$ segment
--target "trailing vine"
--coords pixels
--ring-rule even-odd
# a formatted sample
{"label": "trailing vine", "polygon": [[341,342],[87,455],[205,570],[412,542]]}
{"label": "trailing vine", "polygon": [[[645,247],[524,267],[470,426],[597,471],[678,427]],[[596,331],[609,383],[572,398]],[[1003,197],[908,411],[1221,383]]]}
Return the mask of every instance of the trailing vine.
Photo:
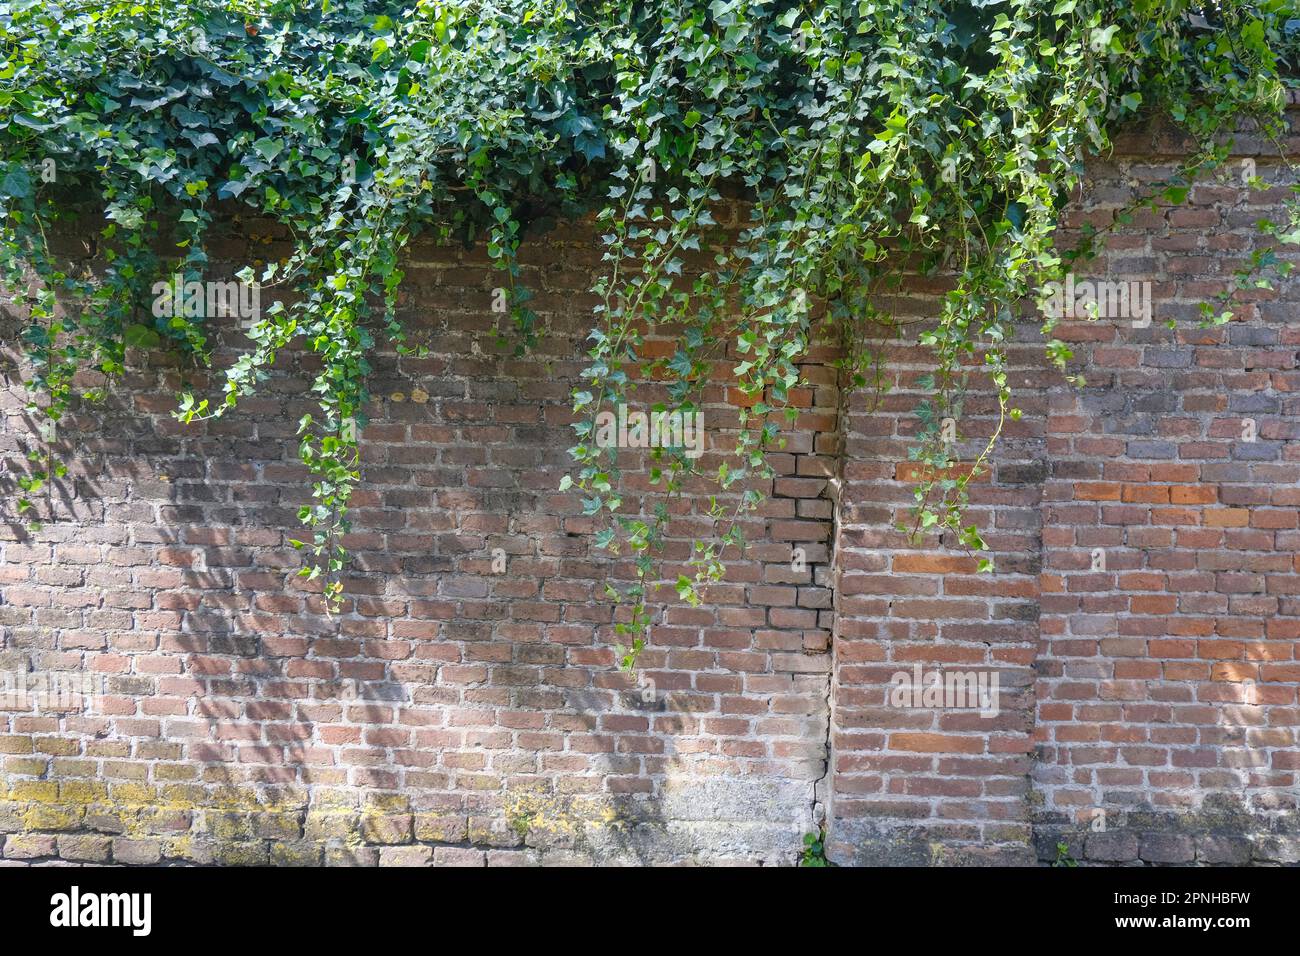
{"label": "trailing vine", "polygon": [[[631,402],[637,381],[650,377],[668,390],[655,412],[693,414],[717,363],[735,354],[736,440],[705,474],[725,493],[707,507],[717,532],[694,541],[687,567],[668,583],[687,602],[724,575],[727,549],[743,547],[746,519],[758,506],[800,376],[798,362],[822,323],[844,336],[846,376],[857,386],[884,387],[873,337],[895,321],[879,304],[911,274],[941,276],[947,288],[918,339],[934,356],[912,457],[919,476],[908,531],[982,553],[979,529],[963,521],[968,483],[981,473],[1014,408],[1005,352],[1026,304],[1101,246],[1106,230],[1087,230],[1076,248],[1057,248],[1058,223],[1091,154],[1102,153],[1125,124],[1165,116],[1196,145],[1176,174],[1134,205],[1182,203],[1195,179],[1224,164],[1243,123],[1280,142],[1300,38],[1300,21],[1288,0],[823,0],[407,0],[8,0],[0,11],[0,276],[26,320],[29,411],[41,425],[14,506],[33,522],[51,515],[37,499],[67,472],[56,426],[78,401],[100,401],[123,371],[127,348],[173,349],[197,370],[212,367],[210,300],[159,311],[207,275],[212,225],[241,207],[275,223],[289,238],[289,254],[238,275],[266,304],[251,321],[248,350],[220,373],[219,391],[184,390],[175,414],[186,423],[223,417],[259,389],[282,350],[303,346],[319,360],[309,387],[318,408],[299,422],[299,455],[312,474],[310,502],[302,506],[304,575],[320,579],[330,608],[342,606],[349,499],[358,483],[370,354],[383,342],[417,353],[396,315],[403,249],[420,233],[482,244],[502,274],[509,343],[525,350],[544,335],[516,260],[524,230],[540,221],[595,214],[605,253],[583,382],[574,390],[574,470],[561,481],[603,525],[597,543],[633,555],[637,580],[609,594],[631,605],[618,626],[627,668],[644,648],[674,498],[704,467],[683,447],[654,448],[648,475],[663,494],[647,516],[625,517],[618,448],[598,440],[600,414]],[[974,376],[984,376],[998,401],[997,422],[973,461],[957,462],[948,422],[958,420]],[[1257,251],[1220,300],[1203,306],[1205,325],[1230,321],[1235,295],[1288,270],[1272,245]],[[100,272],[74,276],[52,239],[75,218],[95,217]],[[745,198],[750,219],[731,231],[713,220],[725,195]],[[1073,355],[1045,319],[1046,354],[1063,370]],[[1262,227],[1281,244],[1300,239],[1294,203],[1287,222]],[[670,356],[646,359],[646,339],[666,329],[675,337]]]}

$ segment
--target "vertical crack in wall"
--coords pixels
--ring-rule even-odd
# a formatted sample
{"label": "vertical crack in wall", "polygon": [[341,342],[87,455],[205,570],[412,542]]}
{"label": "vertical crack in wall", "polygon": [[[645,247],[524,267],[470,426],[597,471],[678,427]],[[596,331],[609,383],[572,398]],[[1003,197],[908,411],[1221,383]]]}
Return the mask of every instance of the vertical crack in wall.
{"label": "vertical crack in wall", "polygon": [[840,625],[840,548],[846,440],[852,391],[847,371],[841,369],[836,379],[837,403],[833,474],[828,480],[826,492],[832,503],[832,519],[828,558],[828,586],[831,592],[832,621],[829,652],[831,660],[825,687],[826,719],[823,747],[824,761],[822,774],[813,784],[811,796],[814,826],[830,828],[833,821],[835,697],[837,639]]}

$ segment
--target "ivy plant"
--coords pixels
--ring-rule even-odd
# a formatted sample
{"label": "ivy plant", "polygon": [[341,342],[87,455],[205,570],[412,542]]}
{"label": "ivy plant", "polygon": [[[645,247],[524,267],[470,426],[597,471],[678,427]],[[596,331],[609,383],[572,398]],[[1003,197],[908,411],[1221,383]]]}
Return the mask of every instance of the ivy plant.
{"label": "ivy plant", "polygon": [[[1189,159],[1130,208],[1183,203],[1195,178],[1226,162],[1240,128],[1281,143],[1300,25],[1290,0],[541,0],[9,0],[0,3],[0,278],[23,315],[30,413],[41,423],[13,507],[27,515],[50,516],[37,502],[67,471],[56,426],[78,403],[102,400],[123,372],[127,348],[170,349],[199,369],[213,366],[211,302],[182,294],[208,275],[213,226],[239,209],[275,222],[290,239],[286,255],[237,276],[262,294],[245,353],[218,373],[217,389],[178,394],[176,417],[187,423],[229,416],[265,382],[277,355],[294,346],[317,356],[309,386],[316,408],[299,422],[299,454],[313,478],[302,508],[304,575],[320,579],[330,607],[342,605],[349,498],[358,483],[371,354],[381,346],[417,353],[396,313],[404,249],[417,234],[481,243],[501,273],[508,318],[502,347],[526,350],[544,334],[516,260],[523,234],[543,222],[594,215],[604,249],[583,380],[574,390],[574,469],[561,481],[601,523],[598,544],[634,557],[637,580],[609,593],[632,606],[619,625],[622,664],[633,667],[652,623],[651,599],[665,584],[692,603],[743,540],[801,377],[798,364],[820,322],[843,335],[845,381],[863,388],[884,382],[873,337],[894,320],[881,303],[912,274],[939,276],[947,288],[917,340],[933,355],[912,458],[919,478],[907,531],[983,553],[979,529],[963,519],[968,483],[981,472],[1014,408],[1005,352],[1026,305],[1105,242],[1105,229],[1089,229],[1073,248],[1057,247],[1058,224],[1091,155],[1105,153],[1116,130],[1161,118],[1188,135]],[[639,379],[667,383],[663,412],[692,414],[717,363],[732,353],[738,401],[736,442],[707,473],[722,493],[707,506],[717,531],[694,542],[687,572],[662,582],[656,557],[669,532],[670,500],[700,468],[684,448],[655,448],[650,477],[663,494],[647,514],[624,516],[618,449],[596,440],[598,415],[627,402]],[[1300,238],[1296,216],[1261,228],[1269,240],[1202,317],[1207,325],[1230,320],[1235,295],[1288,270],[1277,246]],[[958,463],[943,423],[958,419],[973,376],[983,376],[998,399],[998,423],[979,455]],[[100,267],[82,275],[58,253],[57,234],[93,220]],[[748,220],[725,232],[713,218],[725,195],[744,198]],[[1046,354],[1064,370],[1073,355],[1045,318]],[[645,339],[662,328],[675,331],[672,354],[648,360]]]}

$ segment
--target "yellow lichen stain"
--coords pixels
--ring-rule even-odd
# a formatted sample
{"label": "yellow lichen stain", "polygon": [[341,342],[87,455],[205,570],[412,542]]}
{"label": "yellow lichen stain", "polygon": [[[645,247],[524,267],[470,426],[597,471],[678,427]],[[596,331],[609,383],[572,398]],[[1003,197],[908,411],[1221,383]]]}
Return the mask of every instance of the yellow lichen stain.
{"label": "yellow lichen stain", "polygon": [[591,798],[560,796],[538,792],[522,791],[507,796],[504,811],[508,824],[523,836],[532,831],[551,835],[580,836],[587,827],[622,829],[627,824],[615,806],[600,798]]}
{"label": "yellow lichen stain", "polygon": [[366,801],[365,812],[382,813],[400,813],[409,811],[410,807],[409,797],[399,794],[372,793],[366,795]]}
{"label": "yellow lichen stain", "polygon": [[56,782],[50,781],[15,781],[8,791],[7,799],[13,802],[25,802],[56,803],[58,796],[58,786]]}
{"label": "yellow lichen stain", "polygon": [[77,804],[88,804],[104,802],[108,797],[108,787],[104,784],[85,781],[63,781],[58,786],[58,793],[61,802]]}
{"label": "yellow lichen stain", "polygon": [[82,818],[84,812],[83,808],[34,803],[21,816],[25,829],[32,831],[64,831],[76,829]]}
{"label": "yellow lichen stain", "polygon": [[[205,863],[221,858],[224,847],[234,852],[261,841],[292,843],[305,842],[354,850],[367,846],[366,822],[413,812],[409,795],[386,793],[368,793],[326,788],[311,793],[304,788],[268,788],[264,790],[226,785],[207,788],[189,784],[152,785],[132,782],[18,780],[0,784],[0,806],[20,822],[24,832],[90,831],[159,842],[165,858]],[[531,834],[537,842],[583,842],[593,829],[623,829],[629,823],[607,797],[559,794],[539,790],[516,790],[503,795],[500,810],[506,823],[525,839]],[[478,824],[474,834],[491,843],[492,829]],[[416,837],[416,842],[439,842],[437,837]]]}

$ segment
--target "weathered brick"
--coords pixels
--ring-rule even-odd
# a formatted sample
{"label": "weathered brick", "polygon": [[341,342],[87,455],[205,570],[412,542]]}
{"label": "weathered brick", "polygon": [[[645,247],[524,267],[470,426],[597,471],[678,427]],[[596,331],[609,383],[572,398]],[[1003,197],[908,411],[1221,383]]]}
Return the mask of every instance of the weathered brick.
{"label": "weathered brick", "polygon": [[1139,840],[1137,834],[1129,832],[1090,832],[1085,839],[1085,854],[1088,859],[1104,862],[1124,862],[1137,859],[1139,854]]}
{"label": "weathered brick", "polygon": [[1207,864],[1215,864],[1244,865],[1250,862],[1253,848],[1250,840],[1246,837],[1228,836],[1213,834],[1197,836],[1196,841],[1197,860]]}
{"label": "weathered brick", "polygon": [[1195,845],[1191,836],[1179,834],[1151,833],[1141,834],[1139,855],[1141,859],[1149,862],[1169,864],[1191,862],[1195,856]]}
{"label": "weathered brick", "polygon": [[432,863],[433,851],[431,847],[415,845],[416,846],[387,846],[379,848],[379,858],[378,865],[386,867],[408,867],[427,866]]}
{"label": "weathered brick", "polygon": [[162,853],[162,845],[160,840],[152,839],[114,838],[112,842],[112,856],[113,862],[121,864],[150,865],[156,864],[160,861]]}

